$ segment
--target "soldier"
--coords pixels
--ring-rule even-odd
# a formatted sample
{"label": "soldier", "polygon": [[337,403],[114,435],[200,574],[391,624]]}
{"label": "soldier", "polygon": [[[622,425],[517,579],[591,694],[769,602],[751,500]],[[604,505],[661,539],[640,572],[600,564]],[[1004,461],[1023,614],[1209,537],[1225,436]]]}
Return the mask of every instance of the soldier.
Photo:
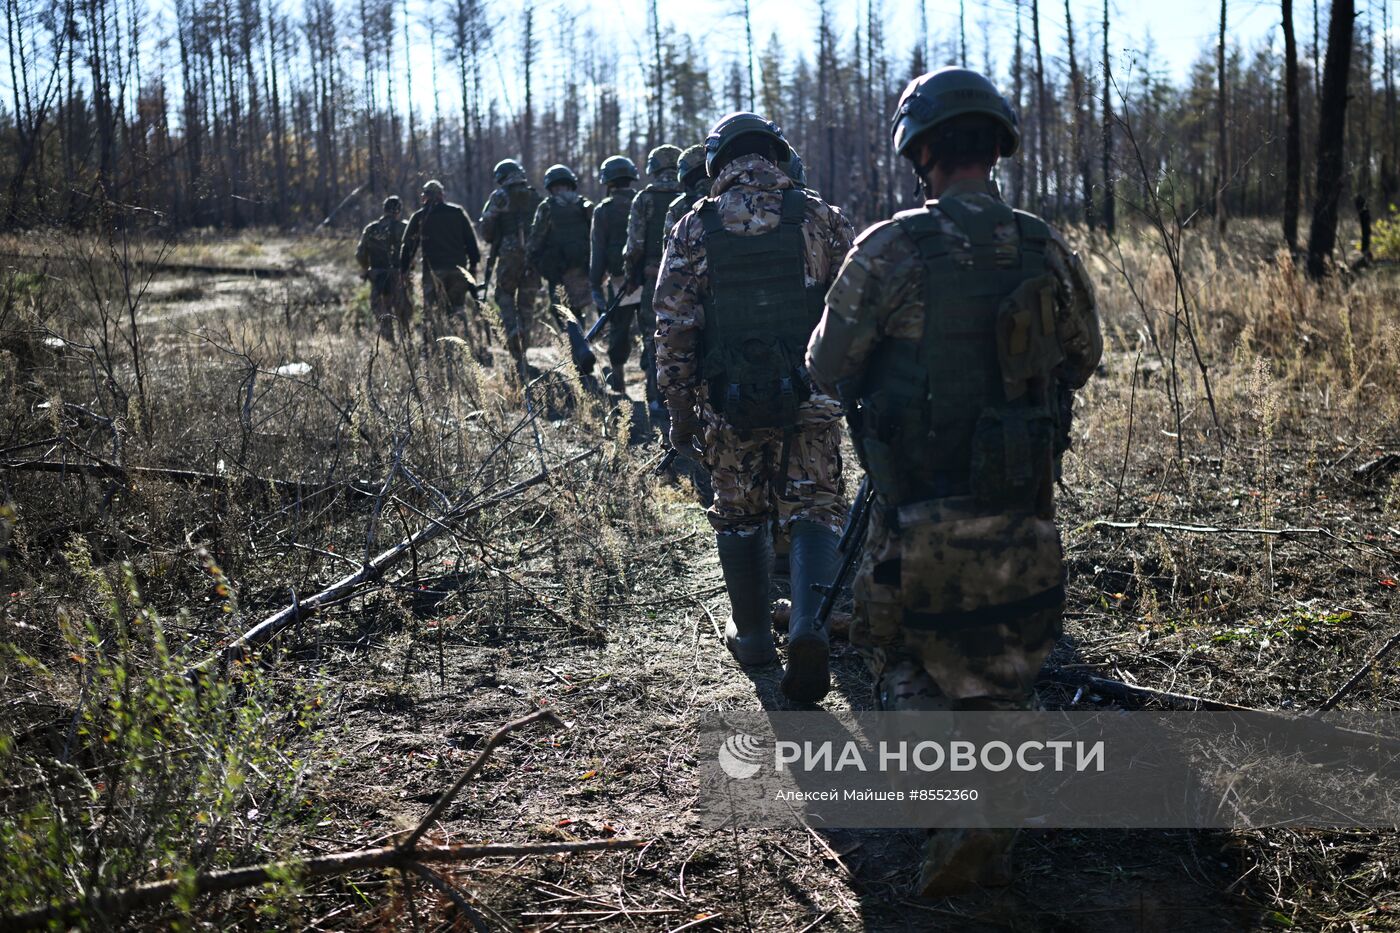
{"label": "soldier", "polygon": [[[592,221],[589,278],[593,299],[600,313],[610,304],[617,291],[626,291],[623,256],[630,210],[637,191],[631,186],[638,178],[635,164],[626,156],[614,155],[604,161],[599,170],[599,182],[606,187],[606,196],[595,208]],[[608,352],[610,367],[607,378],[609,387],[620,394],[626,392],[623,369],[631,347],[631,327],[640,299],[639,293],[634,301],[625,296],[608,325]],[[604,293],[604,278],[607,278],[608,295]]]}
{"label": "soldier", "polygon": [[644,345],[640,364],[646,376],[646,397],[653,416],[659,416],[663,413],[656,383],[654,338],[655,324],[653,296],[667,231],[664,226],[667,210],[671,202],[682,190],[677,174],[678,159],[682,151],[674,145],[661,145],[650,151],[646,165],[646,172],[653,180],[634,198],[629,215],[624,260],[627,283],[642,287],[641,306],[636,316]]}
{"label": "soldier", "polygon": [[436,305],[452,314],[465,316],[466,298],[480,261],[480,251],[466,211],[457,204],[445,202],[443,185],[435,179],[423,184],[421,192],[422,207],[412,215],[404,232],[398,263],[401,275],[407,281],[420,242],[422,247],[422,287],[425,310]]}
{"label": "soldier", "polygon": [[493,297],[499,308],[510,351],[519,366],[523,366],[528,347],[533,311],[540,289],[538,274],[529,264],[526,249],[532,220],[542,198],[529,184],[524,168],[516,160],[507,159],[498,163],[492,171],[497,186],[484,207],[480,222],[483,238],[491,245],[496,281]]}
{"label": "soldier", "polygon": [[[892,125],[896,151],[910,160],[930,201],[863,232],[827,296],[825,314],[808,347],[807,366],[818,386],[840,394],[851,415],[854,438],[876,492],[865,556],[855,587],[859,618],[869,629],[878,705],[885,710],[1017,710],[1033,708],[1037,672],[1061,630],[1064,566],[1052,509],[1054,438],[1049,381],[1053,375],[1078,388],[1094,371],[1103,349],[1092,289],[1080,260],[1043,220],[1005,205],[989,177],[996,161],[1017,151],[1020,136],[1014,112],[988,79],[972,71],[948,67],[917,78],[905,89]],[[946,896],[980,885],[1003,883],[1012,831],[941,830],[931,834],[917,889],[922,896]]]}
{"label": "soldier", "polygon": [[590,246],[590,226],[594,205],[577,193],[577,175],[565,165],[555,164],[546,171],[544,181],[549,197],[540,203],[535,212],[527,245],[527,254],[531,265],[541,273],[548,283],[547,298],[552,304],[555,285],[563,285],[566,301],[574,319],[565,323],[575,364],[586,374],[593,369],[594,359],[580,328],[592,299],[587,270]]}
{"label": "soldier", "polygon": [[706,164],[713,192],[678,222],[667,245],[656,290],[658,382],[671,416],[671,445],[684,452],[703,434],[703,460],[711,475],[715,498],[708,511],[731,604],[724,643],[742,665],[765,664],[776,659],[768,588],[772,562],[767,524],[774,515],[791,536],[792,609],[787,667],[782,680],[783,693],[796,702],[815,702],[829,691],[828,637],[816,618],[820,598],[811,584],[829,582],[835,574],[837,539],[846,508],[840,493],[840,408],[834,398],[809,386],[802,360],[807,340],[821,312],[822,297],[851,241],[852,229],[829,206],[797,189],[775,165],[790,149],[779,128],[759,115],[740,112],[721,118],[706,140]]}
{"label": "soldier", "polygon": [[402,335],[407,336],[411,307],[399,268],[399,254],[406,224],[401,218],[401,199],[397,196],[389,196],[384,200],[382,216],[364,227],[357,246],[356,257],[362,271],[362,276],[370,285],[370,309],[378,323],[381,336],[390,343],[395,341],[394,324],[396,320]]}
{"label": "soldier", "polygon": [[677,165],[679,178],[685,190],[673,200],[669,206],[664,226],[667,236],[684,214],[688,212],[695,202],[709,195],[711,187],[711,180],[705,170],[705,149],[703,143],[687,148],[681,155]]}

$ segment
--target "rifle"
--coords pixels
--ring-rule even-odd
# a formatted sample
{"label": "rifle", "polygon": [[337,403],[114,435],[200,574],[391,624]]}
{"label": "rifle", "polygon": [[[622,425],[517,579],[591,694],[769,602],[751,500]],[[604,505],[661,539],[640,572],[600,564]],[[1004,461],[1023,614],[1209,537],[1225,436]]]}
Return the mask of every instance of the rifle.
{"label": "rifle", "polygon": [[487,292],[492,274],[497,261],[498,255],[497,249],[493,246],[490,254],[487,260],[485,271],[482,281],[473,289],[478,300],[483,300]]}
{"label": "rifle", "polygon": [[838,597],[863,550],[862,545],[868,529],[874,491],[868,475],[863,478],[841,539],[839,549],[845,556],[833,581],[829,584],[813,584],[813,589],[822,594],[823,598],[817,614],[816,625],[820,627],[826,624]]}
{"label": "rifle", "polygon": [[625,289],[620,290],[606,309],[602,313],[584,337],[585,342],[591,342],[617,311],[621,304],[623,297],[629,292]]}

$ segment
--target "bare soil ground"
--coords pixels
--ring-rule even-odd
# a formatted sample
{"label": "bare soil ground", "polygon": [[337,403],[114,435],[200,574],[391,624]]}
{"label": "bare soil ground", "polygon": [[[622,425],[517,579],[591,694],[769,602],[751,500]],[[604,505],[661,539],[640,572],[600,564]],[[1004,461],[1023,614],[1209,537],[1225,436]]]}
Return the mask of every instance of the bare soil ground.
{"label": "bare soil ground", "polygon": [[[776,668],[746,674],[717,640],[728,608],[699,494],[689,480],[652,477],[659,450],[633,369],[627,401],[601,400],[569,377],[559,340],[540,329],[530,423],[518,379],[501,351],[484,369],[451,342],[425,356],[377,346],[343,245],[271,239],[200,245],[196,260],[297,268],[285,279],[201,272],[157,275],[136,308],[151,422],[143,425],[123,323],[95,320],[70,254],[46,267],[72,304],[27,311],[25,328],[95,347],[92,352],[12,336],[7,352],[17,361],[1,447],[6,461],[99,459],[307,482],[391,482],[397,501],[287,500],[246,487],[216,491],[4,470],[4,498],[16,506],[0,610],[0,637],[11,645],[0,687],[14,786],[79,765],[138,784],[150,775],[113,771],[100,750],[80,751],[92,659],[60,635],[70,618],[102,616],[92,579],[111,579],[125,560],[180,658],[197,660],[268,613],[309,594],[424,523],[438,490],[498,491],[537,467],[597,446],[599,453],[513,502],[471,518],[390,575],[287,631],[259,660],[269,698],[259,729],[279,735],[277,780],[248,779],[222,808],[218,828],[169,845],[174,863],[221,866],[385,844],[421,819],[496,726],[545,705],[568,724],[514,734],[432,828],[434,842],[647,839],[636,852],[489,860],[440,868],[489,929],[1070,930],[1398,929],[1400,840],[1394,833],[1060,831],[1022,834],[1015,887],[937,903],[907,898],[923,839],[917,831],[701,831],[694,816],[697,721],[709,709],[784,708]],[[1400,376],[1395,273],[1314,291],[1257,249],[1226,263],[1204,246],[1193,259],[1194,323],[1217,417],[1170,299],[1169,273],[1145,245],[1126,253],[1086,239],[1110,343],[1103,374],[1082,393],[1059,508],[1070,573],[1068,629],[1041,682],[1041,701],[1055,708],[1112,708],[1114,700],[1066,685],[1064,674],[1088,671],[1146,686],[1271,709],[1317,708],[1396,631],[1400,540]],[[471,929],[452,899],[392,872],[364,872],[275,896],[264,889],[200,901],[187,922],[203,928]],[[870,681],[857,648],[838,642],[830,710],[871,707]],[[1395,710],[1400,684],[1394,656],[1375,666],[1340,706]],[[103,388],[100,333],[109,332],[127,407]],[[0,821],[33,818],[34,792],[12,787],[0,799]],[[87,920],[92,926],[170,926],[175,910]],[[155,855],[120,875],[124,882],[166,876],[175,866]],[[87,804],[51,803],[100,810],[113,789],[89,775]],[[99,622],[93,658],[110,656],[110,626]],[[82,572],[73,537],[82,536],[97,578]],[[98,818],[80,836],[92,842],[116,832]],[[210,560],[227,576],[232,603],[211,582]],[[301,726],[276,709],[315,709]],[[303,361],[311,374],[270,375]]]}

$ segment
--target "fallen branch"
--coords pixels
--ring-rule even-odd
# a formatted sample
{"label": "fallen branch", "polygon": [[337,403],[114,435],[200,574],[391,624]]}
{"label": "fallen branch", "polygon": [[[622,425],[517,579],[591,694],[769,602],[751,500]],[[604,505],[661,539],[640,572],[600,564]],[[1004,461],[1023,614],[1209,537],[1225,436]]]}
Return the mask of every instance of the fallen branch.
{"label": "fallen branch", "polygon": [[1096,520],[1091,523],[1093,527],[1105,527],[1119,529],[1137,530],[1146,529],[1175,531],[1187,533],[1222,534],[1255,534],[1279,536],[1302,534],[1318,534],[1333,537],[1332,533],[1326,529],[1318,527],[1288,527],[1276,528],[1196,525],[1143,521],[1133,521],[1125,522],[1105,520]]}
{"label": "fallen branch", "polygon": [[404,869],[421,862],[456,862],[504,856],[514,857],[567,854],[640,848],[648,841],[640,839],[612,839],[561,843],[426,845],[406,850],[396,846],[367,849],[299,860],[294,859],[200,874],[189,880],[175,878],[138,885],[88,899],[77,899],[57,905],[0,918],[0,925],[10,931],[42,929],[57,921],[65,922],[93,914],[121,916],[140,908],[167,902],[179,894],[189,893],[195,896],[230,891],[272,883],[296,882],[341,875],[365,869]]}
{"label": "fallen branch", "polygon": [[1368,672],[1400,643],[1400,631],[1398,631],[1369,659],[1335,692],[1318,708],[1322,711],[1331,710],[1357,686]]}
{"label": "fallen branch", "polygon": [[[493,733],[466,771],[439,799],[415,829],[397,845],[339,853],[302,860],[293,859],[195,875],[193,879],[165,879],[2,918],[4,929],[25,930],[44,928],[59,920],[65,922],[94,913],[121,917],[141,907],[164,903],[181,894],[196,896],[235,890],[270,883],[283,883],[338,875],[370,868],[413,870],[437,886],[443,879],[421,868],[421,862],[451,862],[498,856],[546,855],[642,847],[647,840],[619,839],[537,844],[423,845],[417,843],[510,733],[541,720],[563,725],[552,711],[542,709],[501,726]],[[471,917],[476,913],[462,901],[457,901]]]}
{"label": "fallen branch", "polygon": [[332,491],[344,491],[349,498],[374,498],[379,495],[380,489],[371,485],[346,482],[312,487],[292,480],[232,476],[180,469],[143,467],[123,467],[103,461],[92,463],[69,463],[37,460],[0,463],[0,469],[28,472],[87,475],[115,479],[127,486],[134,477],[223,490],[235,487],[248,490],[271,487],[286,496],[308,498]]}
{"label": "fallen branch", "polygon": [[[353,594],[360,586],[377,580],[388,570],[418,548],[443,534],[449,528],[444,522],[435,520],[426,527],[375,556],[356,571],[336,581],[311,597],[297,600],[259,622],[210,658],[192,668],[191,673],[205,668],[213,661],[226,663],[244,658],[250,650],[269,641],[287,628],[311,616],[328,604]],[[442,517],[449,519],[460,519],[515,497],[530,488],[546,481],[551,473],[550,468],[546,468],[489,498],[461,503]],[[555,465],[554,469],[567,467],[597,453],[599,448],[595,447]]]}

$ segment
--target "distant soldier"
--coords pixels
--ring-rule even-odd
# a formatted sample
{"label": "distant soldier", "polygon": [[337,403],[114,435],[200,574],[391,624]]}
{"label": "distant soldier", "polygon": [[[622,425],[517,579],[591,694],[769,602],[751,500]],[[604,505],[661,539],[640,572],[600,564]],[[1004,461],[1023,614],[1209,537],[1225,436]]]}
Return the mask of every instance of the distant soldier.
{"label": "distant soldier", "polygon": [[673,200],[669,206],[664,226],[667,236],[681,217],[691,209],[695,202],[709,195],[711,188],[711,181],[705,167],[705,148],[703,144],[698,144],[685,149],[678,162],[678,176],[685,190]]}
{"label": "distant soldier", "polygon": [[466,211],[459,205],[444,201],[444,188],[438,180],[430,180],[423,185],[421,192],[422,207],[412,215],[403,234],[398,266],[405,281],[410,273],[415,252],[422,246],[422,288],[425,310],[435,307],[446,313],[462,316],[464,325],[466,300],[480,261],[480,251]]}
{"label": "distant soldier", "polygon": [[362,271],[362,276],[370,284],[370,305],[372,314],[378,323],[381,336],[390,343],[395,340],[395,321],[402,336],[407,336],[411,309],[399,264],[399,255],[407,223],[401,219],[402,204],[399,196],[391,196],[384,199],[382,216],[364,227],[357,246],[356,257]]}
{"label": "distant soldier", "polygon": [[555,164],[546,171],[544,181],[549,197],[540,203],[535,212],[527,245],[527,254],[531,264],[547,281],[547,297],[552,306],[555,287],[562,284],[566,302],[574,319],[564,322],[574,361],[584,374],[593,371],[594,359],[580,328],[592,303],[587,267],[589,262],[590,228],[594,205],[577,193],[577,175],[565,165]]}
{"label": "distant soldier", "polygon": [[[618,293],[630,290],[625,281],[623,256],[630,210],[637,191],[632,187],[638,176],[635,164],[626,156],[614,155],[604,160],[599,170],[599,182],[606,187],[606,197],[594,208],[590,237],[591,242],[589,280],[593,299],[600,313],[609,306]],[[632,345],[632,325],[640,300],[640,290],[636,289],[636,300],[630,295],[624,297],[608,326],[609,386],[617,393],[625,392],[624,366]]]}
{"label": "distant soldier", "polygon": [[[878,707],[891,710],[1031,710],[1038,671],[1060,633],[1064,599],[1064,564],[1053,512],[1054,417],[1051,378],[1079,388],[1093,374],[1103,346],[1090,281],[1079,259],[1041,218],[1006,206],[990,178],[995,162],[1017,151],[1019,132],[1014,112],[988,78],[951,66],[917,78],[904,90],[893,124],[895,151],[912,162],[930,201],[863,232],[827,295],[825,314],[807,349],[807,365],[815,383],[840,396],[852,412],[853,437],[875,491],[864,561],[854,587],[859,621],[868,626]],[[1015,831],[963,829],[931,832],[916,893],[940,897],[1007,881],[1006,856]]]}
{"label": "distant soldier", "polygon": [[629,216],[627,240],[624,250],[625,274],[629,283],[640,284],[642,291],[641,307],[637,316],[643,344],[641,366],[646,375],[646,396],[653,415],[664,414],[657,388],[655,366],[653,294],[663,251],[666,233],[665,220],[670,203],[683,190],[676,172],[681,149],[672,145],[661,145],[650,151],[646,165],[646,172],[653,180],[634,199]]}
{"label": "distant soldier", "polygon": [[529,184],[524,168],[516,160],[507,159],[498,163],[493,170],[493,177],[498,187],[493,191],[484,207],[480,222],[483,238],[491,246],[496,279],[493,297],[499,307],[510,351],[518,365],[523,365],[533,322],[533,311],[541,290],[538,274],[529,264],[526,248],[533,218],[542,198]]}
{"label": "distant soldier", "polygon": [[658,382],[671,416],[670,441],[681,452],[703,439],[703,459],[712,479],[714,498],[708,512],[731,605],[724,641],[740,664],[755,665],[775,661],[769,586],[772,560],[768,530],[774,516],[790,534],[792,598],[788,662],[780,686],[792,701],[815,702],[830,688],[828,632],[816,617],[821,598],[812,585],[830,583],[836,572],[838,534],[847,511],[841,493],[841,409],[835,399],[810,386],[802,361],[807,341],[822,311],[822,298],[851,242],[851,226],[819,199],[797,189],[777,165],[790,146],[774,123],[752,113],[733,113],[718,121],[706,141],[707,171],[713,180],[712,193],[679,221],[669,237],[656,289]]}

